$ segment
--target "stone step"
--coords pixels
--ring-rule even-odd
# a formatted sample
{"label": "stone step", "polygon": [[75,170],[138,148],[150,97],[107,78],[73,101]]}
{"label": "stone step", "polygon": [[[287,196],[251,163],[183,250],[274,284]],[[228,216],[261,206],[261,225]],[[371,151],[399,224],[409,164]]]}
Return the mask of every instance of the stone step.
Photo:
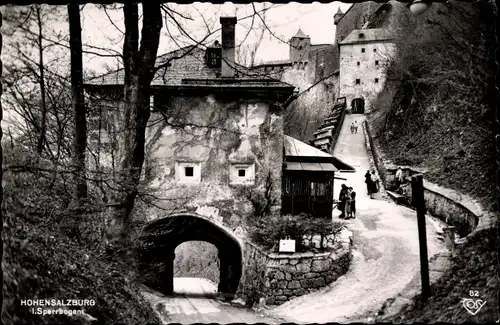
{"label": "stone step", "polygon": [[314,137],[317,139],[321,138],[325,136],[333,136],[333,128],[329,129],[323,130],[325,129],[323,129],[314,133]]}
{"label": "stone step", "polygon": [[314,140],[314,146],[316,147],[320,147],[324,145],[331,145],[331,138],[321,138],[323,139],[318,139]]}
{"label": "stone step", "polygon": [[313,134],[315,134],[325,131],[330,130],[334,130],[335,128],[336,127],[332,125],[327,127],[322,128],[318,128],[318,130]]}
{"label": "stone step", "polygon": [[334,127],[332,128],[336,127],[337,123],[328,123],[324,122],[324,123],[320,125],[318,129],[323,129],[329,127]]}
{"label": "stone step", "polygon": [[337,117],[327,117],[324,122],[325,123],[334,123],[338,122],[339,118]]}
{"label": "stone step", "polygon": [[320,135],[315,137],[314,141],[325,139],[329,139],[329,141],[333,141],[333,139],[332,135],[328,134],[324,133],[326,134]]}

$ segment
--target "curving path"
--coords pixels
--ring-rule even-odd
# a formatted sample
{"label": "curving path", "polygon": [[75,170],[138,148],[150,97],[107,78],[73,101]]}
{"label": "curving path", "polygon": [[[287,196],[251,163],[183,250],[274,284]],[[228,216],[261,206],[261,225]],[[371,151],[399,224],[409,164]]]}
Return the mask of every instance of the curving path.
{"label": "curving path", "polygon": [[[347,181],[335,181],[335,192],[337,196],[342,183],[352,186],[357,193],[357,218],[346,221],[338,219],[339,210],[334,212],[333,220],[345,222],[349,230],[353,232],[353,258],[349,271],[330,286],[311,294],[297,298],[267,312],[271,316],[283,318],[290,322],[307,323],[370,321],[386,300],[397,296],[401,291],[410,289],[419,290],[420,282],[411,281],[420,271],[417,221],[415,212],[380,198],[372,199],[367,195],[363,176],[370,167],[362,127],[365,116],[348,114],[345,118],[334,153],[335,156],[356,168],[356,172],[341,174]],[[435,236],[441,224],[436,219],[427,218],[427,236],[429,257],[444,250],[444,246]],[[356,119],[359,125],[357,134],[351,134],[349,126]]]}

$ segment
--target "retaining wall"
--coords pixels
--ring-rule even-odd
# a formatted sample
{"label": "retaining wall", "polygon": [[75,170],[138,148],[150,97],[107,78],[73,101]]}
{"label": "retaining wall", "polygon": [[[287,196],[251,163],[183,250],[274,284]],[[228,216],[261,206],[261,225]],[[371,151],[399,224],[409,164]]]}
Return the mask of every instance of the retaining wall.
{"label": "retaining wall", "polygon": [[[432,215],[439,218],[448,224],[456,227],[457,233],[462,237],[474,235],[479,230],[493,226],[497,222],[497,217],[493,212],[489,212],[481,203],[468,196],[447,188],[435,184],[424,179],[423,183],[424,187],[424,197],[427,211]],[[391,188],[397,168],[390,160],[385,158],[379,146],[373,138],[369,124],[365,120],[364,127],[368,137],[371,154],[376,168],[384,185],[387,189]],[[404,174],[408,177],[415,174],[421,173],[425,176],[425,170],[413,167],[405,166],[401,166]],[[407,200],[411,203],[411,189],[407,195]]]}
{"label": "retaining wall", "polygon": [[245,252],[245,269],[237,296],[241,298],[250,305],[264,298],[267,305],[279,305],[295,297],[310,293],[333,282],[347,272],[352,258],[350,237],[342,242],[338,249],[332,252],[318,253],[303,253],[287,254],[267,253],[252,243],[246,243]]}

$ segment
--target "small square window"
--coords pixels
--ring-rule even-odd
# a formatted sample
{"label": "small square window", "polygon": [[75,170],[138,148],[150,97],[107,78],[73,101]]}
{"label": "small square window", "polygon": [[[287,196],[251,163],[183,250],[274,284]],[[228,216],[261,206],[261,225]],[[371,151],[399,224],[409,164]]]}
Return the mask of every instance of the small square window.
{"label": "small square window", "polygon": [[200,183],[201,179],[201,164],[198,162],[175,162],[175,177],[177,182],[181,184],[193,184]]}
{"label": "small square window", "polygon": [[193,177],[194,175],[194,168],[192,167],[186,167],[184,168],[185,174],[185,176],[188,177]]}
{"label": "small square window", "polygon": [[356,79],[356,84],[360,84],[360,79]]}
{"label": "small square window", "polygon": [[379,65],[379,61],[377,59],[375,62],[376,67],[377,66]]}
{"label": "small square window", "polygon": [[375,83],[378,83],[379,81],[379,79],[377,78],[375,78]]}
{"label": "small square window", "polygon": [[231,164],[229,170],[229,185],[235,185],[239,184],[242,185],[253,185],[255,180],[255,164],[238,163],[236,164]]}
{"label": "small square window", "polygon": [[360,66],[360,62],[357,62],[357,66]]}
{"label": "small square window", "polygon": [[365,53],[365,48],[362,48],[361,51],[363,53]]}
{"label": "small square window", "polygon": [[359,38],[364,38],[364,34],[363,33],[359,33]]}

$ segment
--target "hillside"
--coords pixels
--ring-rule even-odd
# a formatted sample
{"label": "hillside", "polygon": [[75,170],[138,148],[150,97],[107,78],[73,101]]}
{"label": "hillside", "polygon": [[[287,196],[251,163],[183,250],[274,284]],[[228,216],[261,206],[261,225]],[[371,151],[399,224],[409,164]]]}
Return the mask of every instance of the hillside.
{"label": "hillside", "polygon": [[396,164],[427,168],[426,179],[477,198],[491,208],[494,201],[495,186],[494,151],[494,80],[494,16],[491,7],[482,2],[471,4],[453,2],[448,7],[443,4],[434,4],[430,11],[420,16],[412,16],[408,13],[400,15],[399,26],[403,26],[397,33],[395,54],[386,67],[387,79],[384,90],[379,96],[369,120],[373,127],[376,140],[381,146],[385,154]]}
{"label": "hillside", "polygon": [[[131,324],[159,323],[159,319],[149,304],[142,299],[138,292],[134,258],[115,259],[104,252],[101,246],[102,242],[99,212],[93,207],[85,211],[74,212],[67,209],[69,195],[61,177],[52,178],[52,173],[24,172],[4,172],[4,192],[2,210],[4,225],[3,231],[4,251],[2,268],[4,272],[2,320],[8,324],[45,324],[49,323],[70,324],[89,324],[91,320],[108,324],[119,322]],[[86,299],[95,301],[95,306],[69,308],[84,309],[86,316],[47,315],[38,315],[30,312],[30,308],[21,305],[21,299]],[[3,157],[8,164],[14,162],[7,147]]]}
{"label": "hillside", "polygon": [[[387,78],[384,90],[379,96],[368,119],[374,131],[374,139],[381,147],[386,157],[396,164],[426,169],[424,177],[433,182],[476,198],[492,210],[498,209],[496,202],[494,139],[495,130],[495,57],[494,53],[495,35],[495,9],[484,1],[473,3],[453,2],[448,5],[434,3],[431,10],[419,16],[401,14],[396,40],[396,52],[385,67]],[[479,232],[471,241],[457,249],[456,255],[452,260],[452,268],[433,286],[431,299],[425,304],[421,304],[418,296],[397,315],[388,319],[393,322],[440,322],[460,323],[465,321],[482,322],[498,320],[498,228]],[[469,298],[469,290],[479,290],[479,296],[475,298],[488,302],[476,316],[470,315],[462,304],[462,299]]]}
{"label": "hillside", "polygon": [[[419,322],[424,323],[435,322],[458,323],[468,322],[483,323],[497,321],[499,313],[498,302],[499,297],[498,286],[498,228],[480,232],[472,241],[457,249],[456,255],[452,260],[452,269],[445,273],[432,288],[432,296],[424,305],[420,301],[420,296],[415,297],[416,303],[407,306],[398,314],[390,318],[391,323],[408,323]],[[487,303],[475,315],[470,315],[462,305],[463,298],[481,299]],[[469,290],[478,290],[478,296],[474,297],[469,296]]]}

